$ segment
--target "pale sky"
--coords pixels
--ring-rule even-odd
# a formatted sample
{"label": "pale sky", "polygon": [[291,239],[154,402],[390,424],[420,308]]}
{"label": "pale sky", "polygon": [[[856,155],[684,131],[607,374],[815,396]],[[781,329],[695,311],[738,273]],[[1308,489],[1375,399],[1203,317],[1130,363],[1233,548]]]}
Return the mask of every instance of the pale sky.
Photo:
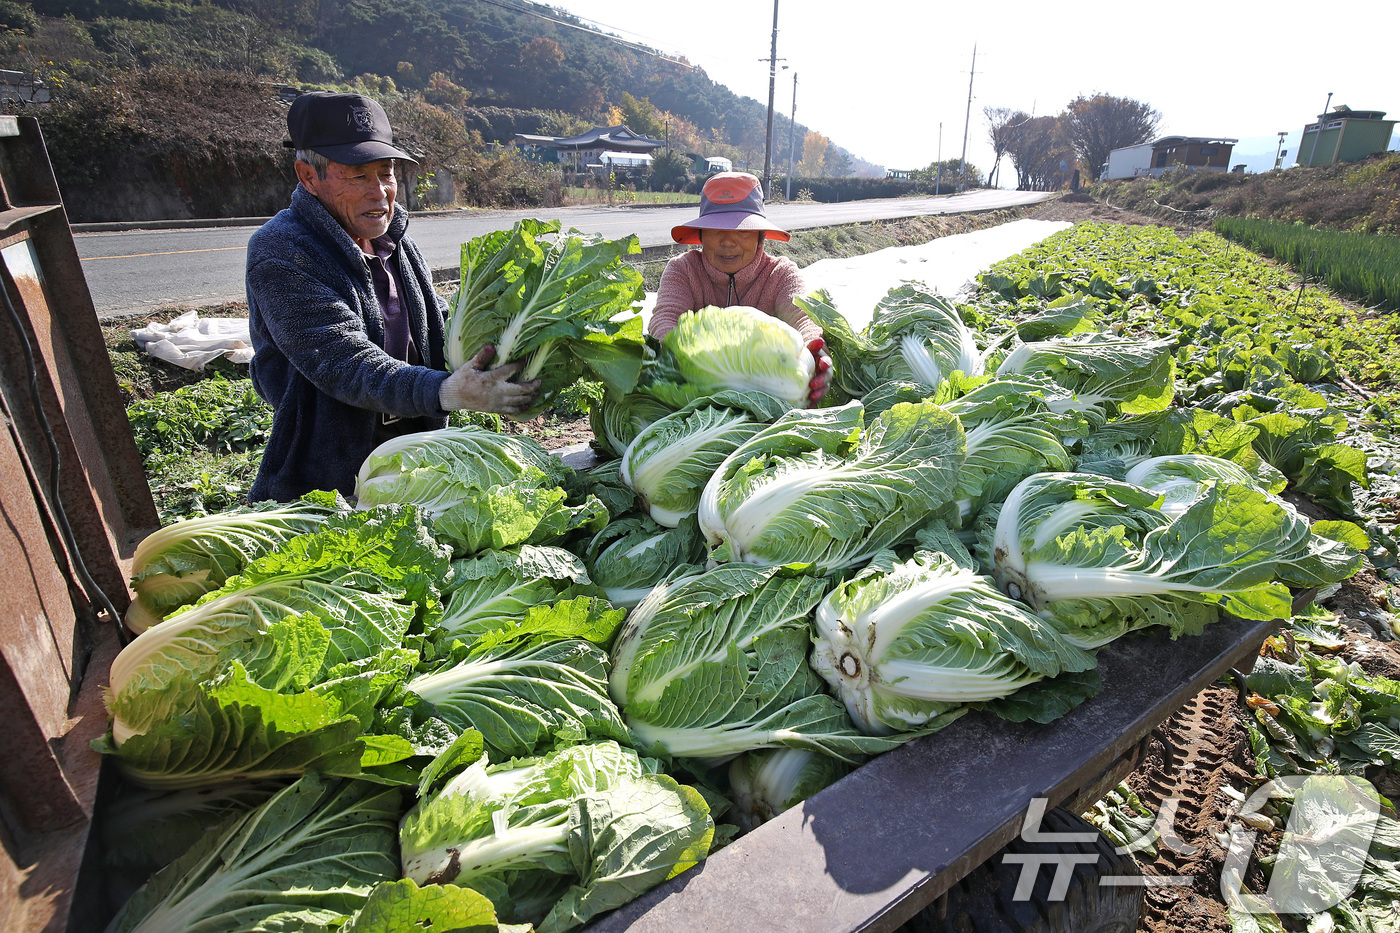
{"label": "pale sky", "polygon": [[[1251,171],[1272,168],[1280,131],[1287,130],[1285,167],[1291,165],[1301,129],[1321,112],[1328,101],[1400,117],[1400,81],[1394,70],[1400,7],[1394,0],[1338,0],[1313,7],[1218,0],[1175,5],[1131,3],[1074,4],[1043,0],[1002,0],[994,5],[937,3],[926,0],[779,0],[776,111],[790,114],[797,72],[796,122],[822,133],[858,157],[887,168],[921,168],[940,156],[945,159],[961,156],[973,45],[978,47],[966,158],[986,175],[992,165],[983,108],[1005,106],[1041,115],[1058,113],[1075,97],[1100,92],[1146,102],[1161,113],[1160,134],[1238,138],[1232,162],[1249,161]],[[711,5],[675,2],[619,3],[614,0],[552,0],[552,4],[625,38],[699,64],[713,80],[766,105],[774,7],[767,0]],[[786,158],[786,140],[774,142],[774,163]],[[1002,165],[1003,181],[1015,186],[1009,159]]]}

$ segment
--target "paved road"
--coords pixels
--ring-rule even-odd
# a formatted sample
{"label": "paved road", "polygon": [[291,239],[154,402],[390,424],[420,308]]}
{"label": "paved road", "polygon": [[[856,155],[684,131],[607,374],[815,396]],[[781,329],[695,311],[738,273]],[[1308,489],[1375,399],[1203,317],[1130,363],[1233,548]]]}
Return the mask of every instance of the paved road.
{"label": "paved road", "polygon": [[[243,298],[246,243],[255,226],[75,233],[77,248],[99,317],[133,314],[164,306],[177,305],[202,307]],[[668,208],[576,207],[551,210],[499,211],[465,211],[448,215],[414,216],[409,230],[433,269],[456,267],[462,242],[485,232],[510,226],[518,217],[526,215],[560,219],[565,225],[615,238],[635,232],[643,246],[670,244],[669,228],[694,216],[695,206]],[[952,196],[860,201],[831,204],[778,204],[769,206],[770,217],[790,230],[931,214],[985,210],[1034,203],[1050,195],[1028,192],[980,190]]]}

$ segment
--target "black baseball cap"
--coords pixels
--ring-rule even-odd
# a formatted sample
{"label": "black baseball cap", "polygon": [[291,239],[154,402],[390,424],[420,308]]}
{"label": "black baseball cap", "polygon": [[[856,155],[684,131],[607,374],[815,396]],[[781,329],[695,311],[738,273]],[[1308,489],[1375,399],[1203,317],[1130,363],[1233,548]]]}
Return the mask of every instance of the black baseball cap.
{"label": "black baseball cap", "polygon": [[326,92],[309,92],[300,95],[292,102],[288,114],[288,129],[291,139],[283,142],[286,148],[314,151],[335,162],[348,165],[359,165],[383,159],[401,159],[417,163],[416,159],[393,145],[393,136],[387,114],[377,102],[363,95]]}

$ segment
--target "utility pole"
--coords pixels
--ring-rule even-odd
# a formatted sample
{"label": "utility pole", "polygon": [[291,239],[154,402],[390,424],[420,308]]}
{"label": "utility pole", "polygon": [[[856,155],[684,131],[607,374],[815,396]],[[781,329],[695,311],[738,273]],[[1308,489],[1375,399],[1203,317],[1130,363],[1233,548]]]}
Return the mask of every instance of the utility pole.
{"label": "utility pole", "polygon": [[793,86],[792,107],[790,119],[789,146],[789,155],[785,191],[785,200],[791,201],[791,185],[794,168],[795,114],[795,108],[797,89],[797,72],[793,74]]}
{"label": "utility pole", "polygon": [[975,42],[972,57],[972,68],[969,79],[969,89],[965,119],[965,127],[959,173],[960,177],[958,188],[959,192],[964,191],[967,177],[966,151],[968,131],[970,124],[970,111],[972,96],[973,77],[975,73],[976,45]]}
{"label": "utility pole", "polygon": [[778,0],[774,0],[773,23],[769,64],[769,87],[763,180],[764,196],[767,197],[771,178],[771,159],[776,73],[777,62],[778,10]]}
{"label": "utility pole", "polygon": [[942,121],[939,124],[936,166],[935,196],[940,194],[942,165],[941,155]]}

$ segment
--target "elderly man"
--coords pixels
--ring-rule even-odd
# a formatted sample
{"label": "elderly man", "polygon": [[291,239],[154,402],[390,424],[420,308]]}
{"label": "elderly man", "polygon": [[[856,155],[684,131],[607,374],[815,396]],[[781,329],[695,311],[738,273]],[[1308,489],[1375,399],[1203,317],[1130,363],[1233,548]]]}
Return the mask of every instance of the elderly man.
{"label": "elderly man", "polygon": [[258,230],[249,241],[246,277],[251,336],[255,352],[251,372],[256,391],[274,407],[273,430],[249,498],[288,501],[316,488],[352,493],[361,461],[380,443],[398,435],[443,427],[449,411],[464,408],[511,415],[526,410],[537,395],[539,382],[513,383],[520,363],[485,370],[494,352],[490,347],[452,374],[444,371],[445,302],[433,291],[430,269],[406,232],[408,214],[396,204],[395,160],[415,161],[395,146],[387,115],[375,101],[361,95],[315,92],[299,96],[288,111],[289,147],[295,149],[297,185],[289,206]]}

